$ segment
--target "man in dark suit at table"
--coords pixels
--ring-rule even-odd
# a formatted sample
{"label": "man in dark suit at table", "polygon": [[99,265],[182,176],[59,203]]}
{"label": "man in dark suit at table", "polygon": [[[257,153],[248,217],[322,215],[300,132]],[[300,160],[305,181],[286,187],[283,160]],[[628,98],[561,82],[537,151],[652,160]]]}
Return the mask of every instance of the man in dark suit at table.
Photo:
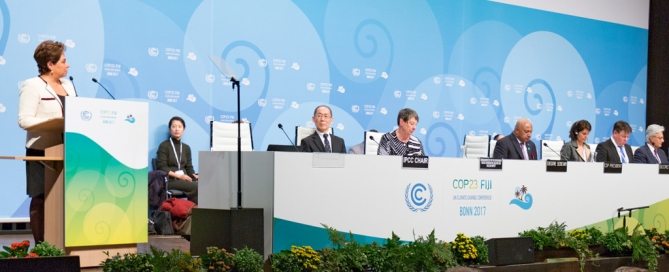
{"label": "man in dark suit at table", "polygon": [[662,144],[664,141],[663,131],[664,133],[664,127],[656,124],[652,124],[647,127],[646,132],[646,144],[640,147],[634,152],[634,156],[631,163],[661,164],[665,164],[669,163],[667,156],[661,148]]}
{"label": "man in dark suit at table", "polygon": [[493,155],[493,158],[501,159],[537,160],[537,155],[536,146],[531,140],[533,128],[532,123],[527,119],[522,118],[517,121],[513,132],[507,136],[497,141]]}
{"label": "man in dark suit at table", "polygon": [[300,147],[302,152],[317,152],[340,153],[346,153],[346,147],[343,139],[334,135],[329,133],[333,117],[331,108],[325,105],[320,105],[315,108],[312,119],[316,127],[316,131],[311,135],[301,140]]}
{"label": "man in dark suit at table", "polygon": [[633,156],[632,150],[630,146],[627,142],[632,131],[631,127],[627,122],[620,120],[614,124],[611,138],[599,144],[596,149],[596,162],[623,163],[629,163]]}

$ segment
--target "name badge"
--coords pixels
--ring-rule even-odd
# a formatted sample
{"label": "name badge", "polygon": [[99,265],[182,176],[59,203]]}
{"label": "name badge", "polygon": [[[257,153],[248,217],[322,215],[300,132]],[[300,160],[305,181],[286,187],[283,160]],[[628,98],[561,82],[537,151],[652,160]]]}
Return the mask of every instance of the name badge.
{"label": "name badge", "polygon": [[502,159],[484,158],[479,158],[480,166],[480,170],[502,170]]}
{"label": "name badge", "polygon": [[669,174],[669,164],[659,164],[659,174]]}
{"label": "name badge", "polygon": [[429,164],[429,157],[427,156],[403,156],[402,159],[402,166],[405,168],[428,168]]}
{"label": "name badge", "polygon": [[546,163],[546,171],[549,172],[567,172],[567,161],[565,160],[547,160]]}
{"label": "name badge", "polygon": [[622,173],[622,169],[623,165],[620,163],[612,163],[604,162],[603,167],[604,165],[604,173],[613,173],[618,174]]}

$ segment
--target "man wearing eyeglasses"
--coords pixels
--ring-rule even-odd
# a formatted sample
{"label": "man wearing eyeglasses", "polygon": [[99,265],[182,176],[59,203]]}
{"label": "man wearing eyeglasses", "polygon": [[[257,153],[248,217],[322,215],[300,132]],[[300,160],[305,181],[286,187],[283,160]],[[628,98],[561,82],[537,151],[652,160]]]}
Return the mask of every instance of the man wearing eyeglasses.
{"label": "man wearing eyeglasses", "polygon": [[331,107],[324,105],[319,105],[314,109],[314,113],[312,119],[316,127],[316,131],[311,135],[301,140],[300,148],[302,152],[315,152],[338,153],[346,153],[346,147],[343,139],[330,133],[330,129],[333,118]]}

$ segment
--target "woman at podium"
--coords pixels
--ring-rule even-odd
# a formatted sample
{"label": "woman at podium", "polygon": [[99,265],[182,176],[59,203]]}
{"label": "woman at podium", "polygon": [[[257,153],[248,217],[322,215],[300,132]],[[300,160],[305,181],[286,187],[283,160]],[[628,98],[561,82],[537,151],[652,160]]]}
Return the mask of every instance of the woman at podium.
{"label": "woman at podium", "polygon": [[[65,78],[68,72],[69,66],[66,60],[64,44],[58,41],[46,40],[39,44],[36,48],[33,56],[38,68],[39,76],[27,79],[20,84],[19,97],[18,123],[21,128],[26,129],[51,119],[64,117],[66,96],[75,95],[75,90],[71,82]],[[30,209],[30,223],[34,239],[37,244],[44,240],[44,217],[45,167],[38,161],[26,161],[27,193],[31,198]],[[63,143],[62,132],[49,132],[27,131],[26,156],[44,156],[46,148]]]}
{"label": "woman at podium", "polygon": [[413,135],[419,120],[419,116],[415,110],[408,108],[404,108],[399,111],[397,118],[397,122],[398,128],[394,131],[384,134],[381,138],[377,152],[378,155],[419,156],[425,155],[421,141]]}
{"label": "woman at podium", "polygon": [[189,146],[182,142],[182,137],[186,127],[185,122],[180,116],[175,116],[170,119],[168,124],[170,137],[159,145],[157,152],[156,164],[157,170],[162,170],[168,173],[168,188],[183,191],[189,197],[187,198],[197,204],[198,202],[197,182],[198,176],[195,172],[192,163],[191,150]]}

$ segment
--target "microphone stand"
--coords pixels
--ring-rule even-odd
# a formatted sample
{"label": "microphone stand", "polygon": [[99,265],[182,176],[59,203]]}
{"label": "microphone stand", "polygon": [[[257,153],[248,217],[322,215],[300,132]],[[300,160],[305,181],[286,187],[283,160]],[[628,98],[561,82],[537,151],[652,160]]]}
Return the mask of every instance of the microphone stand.
{"label": "microphone stand", "polygon": [[623,228],[626,228],[626,218],[629,217],[631,218],[632,214],[632,211],[636,210],[649,208],[649,206],[639,206],[641,207],[626,208],[626,209],[622,207],[618,208],[617,211],[618,212],[617,217],[620,218],[621,214],[621,212],[628,212],[627,216],[624,215],[623,218]]}
{"label": "microphone stand", "polygon": [[242,176],[241,143],[241,127],[240,92],[240,81],[234,78],[236,77],[231,77],[230,82],[232,83],[232,87],[233,91],[237,88],[237,130],[237,168],[238,173],[237,180],[237,208],[242,209]]}

